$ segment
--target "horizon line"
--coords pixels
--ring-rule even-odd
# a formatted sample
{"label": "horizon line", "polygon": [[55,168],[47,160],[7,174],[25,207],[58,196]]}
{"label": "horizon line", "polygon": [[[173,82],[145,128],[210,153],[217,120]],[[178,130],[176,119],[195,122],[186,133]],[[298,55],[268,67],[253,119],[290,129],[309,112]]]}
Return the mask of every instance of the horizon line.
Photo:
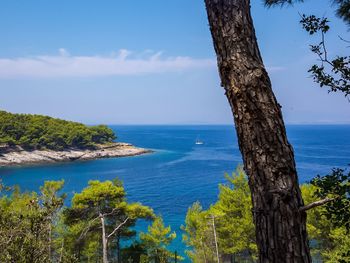
{"label": "horizon line", "polygon": [[[136,123],[106,123],[103,125],[112,126],[235,126],[235,124],[233,123],[140,123],[142,124]],[[316,126],[317,125],[321,126],[334,125],[350,125],[350,122],[343,122],[325,123],[327,122],[317,123],[302,122],[300,123],[285,123],[286,126],[295,126],[308,125],[312,125]],[[84,123],[87,125],[99,125],[102,123]]]}

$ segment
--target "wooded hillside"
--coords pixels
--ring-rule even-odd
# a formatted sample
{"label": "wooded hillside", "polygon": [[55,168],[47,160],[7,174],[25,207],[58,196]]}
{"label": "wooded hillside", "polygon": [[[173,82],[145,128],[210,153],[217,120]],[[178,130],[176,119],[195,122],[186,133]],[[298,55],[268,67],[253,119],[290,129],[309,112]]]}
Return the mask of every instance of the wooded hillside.
{"label": "wooded hillside", "polygon": [[116,137],[115,133],[105,125],[91,126],[87,126],[80,123],[58,119],[46,116],[26,114],[14,114],[4,111],[0,111],[0,144],[12,146],[18,145],[26,149],[43,149],[62,150],[68,148],[89,148],[93,147],[97,144],[101,144],[113,141]]}

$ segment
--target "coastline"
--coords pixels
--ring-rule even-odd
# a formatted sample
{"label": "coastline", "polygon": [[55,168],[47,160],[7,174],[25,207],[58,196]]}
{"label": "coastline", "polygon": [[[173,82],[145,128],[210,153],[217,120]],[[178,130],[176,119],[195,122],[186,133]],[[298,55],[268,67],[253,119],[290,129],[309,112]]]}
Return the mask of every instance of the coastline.
{"label": "coastline", "polygon": [[114,158],[134,156],[140,155],[153,152],[152,150],[136,147],[131,144],[119,142],[115,143],[97,145],[96,149],[81,149],[73,148],[60,151],[50,150],[38,150],[28,151],[19,147],[15,147],[2,152],[0,152],[0,167],[8,167],[15,166],[43,164],[65,162],[70,162],[80,160],[91,160],[103,158]]}

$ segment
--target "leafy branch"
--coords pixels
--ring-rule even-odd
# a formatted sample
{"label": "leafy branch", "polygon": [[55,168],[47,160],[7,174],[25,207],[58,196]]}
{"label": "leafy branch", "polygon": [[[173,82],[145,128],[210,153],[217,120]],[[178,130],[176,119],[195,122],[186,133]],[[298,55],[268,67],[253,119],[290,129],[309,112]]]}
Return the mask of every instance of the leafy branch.
{"label": "leafy branch", "polygon": [[315,64],[307,71],[311,73],[314,81],[322,87],[328,87],[328,92],[335,92],[339,91],[344,93],[346,98],[350,93],[350,56],[337,56],[331,60],[329,57],[326,45],[325,37],[326,33],[330,30],[329,21],[325,18],[319,18],[314,15],[306,16],[304,13],[301,17],[300,22],[303,28],[311,35],[319,33],[321,36],[321,40],[318,44],[310,45],[310,50],[317,55],[320,61],[320,64]]}
{"label": "leafy branch", "polygon": [[324,203],[325,205],[325,216],[337,227],[345,226],[348,231],[350,230],[350,170],[347,174],[344,169],[337,168],[333,169],[331,173],[325,176],[317,176],[310,182],[317,187],[317,190],[315,196],[324,200],[328,199],[329,201]]}

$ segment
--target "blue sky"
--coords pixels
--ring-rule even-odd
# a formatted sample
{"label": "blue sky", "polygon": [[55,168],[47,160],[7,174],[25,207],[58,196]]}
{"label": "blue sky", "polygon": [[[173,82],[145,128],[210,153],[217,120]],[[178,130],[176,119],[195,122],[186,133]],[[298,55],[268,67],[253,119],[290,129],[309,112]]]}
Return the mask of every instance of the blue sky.
{"label": "blue sky", "polygon": [[[232,123],[232,116],[218,77],[214,53],[203,1],[199,0],[107,1],[68,0],[54,1],[13,1],[7,0],[0,3],[0,93],[1,109],[13,112],[44,114],[91,124],[97,123],[116,124],[223,124]],[[252,13],[263,58],[273,83],[273,88],[280,103],[286,123],[350,123],[350,103],[340,94],[328,94],[326,90],[316,87],[306,70],[316,59],[307,46],[318,41],[317,37],[311,38],[299,26],[299,13],[325,15],[331,19],[333,28],[327,39],[330,54],[348,54],[348,48],[338,40],[338,34],[348,39],[349,33],[344,23],[334,16],[330,1],[311,0],[288,8],[265,8],[260,0],[252,0]]]}

